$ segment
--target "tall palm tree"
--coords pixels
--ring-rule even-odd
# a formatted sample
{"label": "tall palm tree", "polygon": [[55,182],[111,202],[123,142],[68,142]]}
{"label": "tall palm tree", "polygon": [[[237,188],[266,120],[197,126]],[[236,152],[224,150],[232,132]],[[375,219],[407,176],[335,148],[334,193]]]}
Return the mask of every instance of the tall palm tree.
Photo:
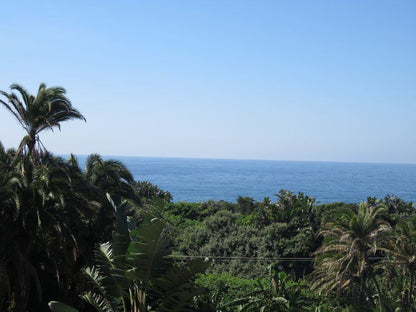
{"label": "tall palm tree", "polygon": [[47,88],[42,82],[36,96],[29,94],[21,85],[15,84],[10,86],[11,92],[0,91],[0,95],[4,97],[0,102],[18,121],[26,132],[26,136],[22,140],[17,151],[5,151],[0,145],[0,239],[2,243],[0,247],[0,310],[4,308],[13,311],[25,311],[30,297],[34,297],[34,290],[38,290],[38,297],[42,296],[40,291],[45,285],[38,274],[56,279],[56,285],[63,289],[73,289],[71,284],[73,274],[67,270],[79,259],[81,249],[90,253],[91,249],[82,245],[88,229],[89,219],[95,219],[96,205],[91,203],[74,181],[75,166],[66,165],[60,158],[53,157],[43,150],[38,134],[45,129],[53,130],[61,127],[61,122],[72,119],[85,119],[81,113],[75,109],[65,95],[66,91],[60,87]]}
{"label": "tall palm tree", "polygon": [[315,281],[312,287],[327,292],[333,290],[341,291],[350,287],[359,286],[359,304],[364,304],[367,300],[372,302],[372,298],[367,287],[367,278],[370,278],[376,289],[380,306],[381,304],[381,290],[375,276],[374,265],[371,259],[380,249],[379,245],[382,237],[390,228],[389,224],[380,217],[385,212],[385,208],[381,206],[371,206],[363,202],[359,207],[357,212],[347,209],[341,209],[335,217],[334,221],[328,223],[324,229],[320,234],[325,237],[322,245],[316,252],[317,259],[315,265]]}
{"label": "tall palm tree", "polygon": [[[26,147],[28,153],[32,154],[37,144],[40,150],[40,141],[38,136],[40,132],[46,129],[52,130],[56,128],[60,129],[61,122],[73,119],[81,119],[85,120],[84,116],[77,110],[72,105],[69,99],[65,96],[66,90],[61,87],[55,87],[47,88],[46,84],[41,83],[36,96],[29,94],[20,84],[13,84],[9,87],[13,92],[9,93],[0,90],[0,92],[7,100],[0,99],[0,103],[17,119],[27,134],[23,139],[18,150],[19,155]],[[13,91],[17,91],[19,96],[15,93]]]}

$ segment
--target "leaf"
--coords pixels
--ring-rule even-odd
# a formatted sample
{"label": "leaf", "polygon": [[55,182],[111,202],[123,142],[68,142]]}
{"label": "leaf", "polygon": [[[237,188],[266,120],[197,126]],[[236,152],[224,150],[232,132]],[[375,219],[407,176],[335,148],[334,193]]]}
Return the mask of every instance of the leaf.
{"label": "leaf", "polygon": [[58,301],[52,301],[47,304],[52,312],[78,312],[78,310],[70,306]]}
{"label": "leaf", "polygon": [[132,241],[131,242],[128,249],[128,262],[134,269],[128,271],[127,274],[128,278],[132,280],[139,280],[146,283],[150,280],[161,276],[171,264],[170,260],[165,257],[171,252],[168,248],[170,240],[166,237],[165,232],[166,222],[159,219],[153,219],[145,224],[138,230],[134,230],[130,232]]}
{"label": "leaf", "polygon": [[129,206],[128,201],[121,201],[121,197],[115,196],[111,197],[107,192],[107,198],[110,203],[114,209],[115,213],[115,221],[113,239],[112,244],[115,260],[124,262],[126,253],[130,242],[130,238],[126,211],[128,210]]}

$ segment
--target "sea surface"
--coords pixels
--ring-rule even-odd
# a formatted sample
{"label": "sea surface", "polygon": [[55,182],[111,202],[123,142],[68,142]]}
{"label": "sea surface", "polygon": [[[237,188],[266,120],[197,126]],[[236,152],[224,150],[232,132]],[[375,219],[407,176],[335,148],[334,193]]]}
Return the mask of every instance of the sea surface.
{"label": "sea surface", "polygon": [[[222,200],[236,202],[238,196],[248,196],[260,201],[265,197],[270,197],[273,201],[277,192],[282,189],[294,192],[302,192],[317,199],[320,203],[342,202],[357,203],[363,201],[369,196],[381,198],[387,195],[395,195],[407,201],[416,201],[416,164],[394,164],[323,162],[247,160],[207,159],[140,157],[102,156],[106,159],[116,159],[122,161],[132,173],[136,180],[147,180],[157,185],[162,189],[170,192],[173,196],[173,201],[199,202],[209,200]],[[86,156],[78,156],[81,166],[85,163]]]}

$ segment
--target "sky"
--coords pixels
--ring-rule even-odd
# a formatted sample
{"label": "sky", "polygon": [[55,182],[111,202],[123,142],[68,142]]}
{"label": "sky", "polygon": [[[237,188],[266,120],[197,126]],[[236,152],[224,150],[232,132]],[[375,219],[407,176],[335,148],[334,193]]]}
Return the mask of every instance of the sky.
{"label": "sky", "polygon": [[[62,124],[62,131],[44,132],[40,138],[47,149],[57,154],[84,154],[97,153],[107,155],[325,161],[416,163],[416,1],[318,1],[239,1],[41,1],[4,1],[0,12],[1,60],[0,89],[9,92],[11,83],[19,83],[34,95],[41,81],[50,86],[64,86],[73,105],[83,113],[88,122],[72,121]],[[6,148],[17,147],[24,134],[16,120],[0,106],[0,140]]]}

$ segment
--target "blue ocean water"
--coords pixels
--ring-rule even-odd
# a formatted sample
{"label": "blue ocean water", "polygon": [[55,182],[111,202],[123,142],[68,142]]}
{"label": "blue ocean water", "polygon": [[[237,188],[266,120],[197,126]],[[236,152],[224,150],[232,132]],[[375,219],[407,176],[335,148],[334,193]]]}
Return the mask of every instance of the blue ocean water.
{"label": "blue ocean water", "polygon": [[[405,200],[416,201],[416,164],[382,164],[360,163],[322,162],[246,160],[211,159],[168,158],[146,157],[111,157],[103,156],[104,159],[116,159],[122,161],[133,174],[136,180],[147,180],[170,192],[173,196],[173,201],[196,202],[210,200],[223,200],[235,202],[238,196],[248,196],[260,201],[267,196],[274,199],[274,194],[283,189],[297,193],[302,192],[317,199],[320,203],[328,203],[340,201],[354,203],[364,201],[369,196],[381,198],[387,195],[395,195]],[[79,156],[80,166],[85,162],[86,156]]]}

